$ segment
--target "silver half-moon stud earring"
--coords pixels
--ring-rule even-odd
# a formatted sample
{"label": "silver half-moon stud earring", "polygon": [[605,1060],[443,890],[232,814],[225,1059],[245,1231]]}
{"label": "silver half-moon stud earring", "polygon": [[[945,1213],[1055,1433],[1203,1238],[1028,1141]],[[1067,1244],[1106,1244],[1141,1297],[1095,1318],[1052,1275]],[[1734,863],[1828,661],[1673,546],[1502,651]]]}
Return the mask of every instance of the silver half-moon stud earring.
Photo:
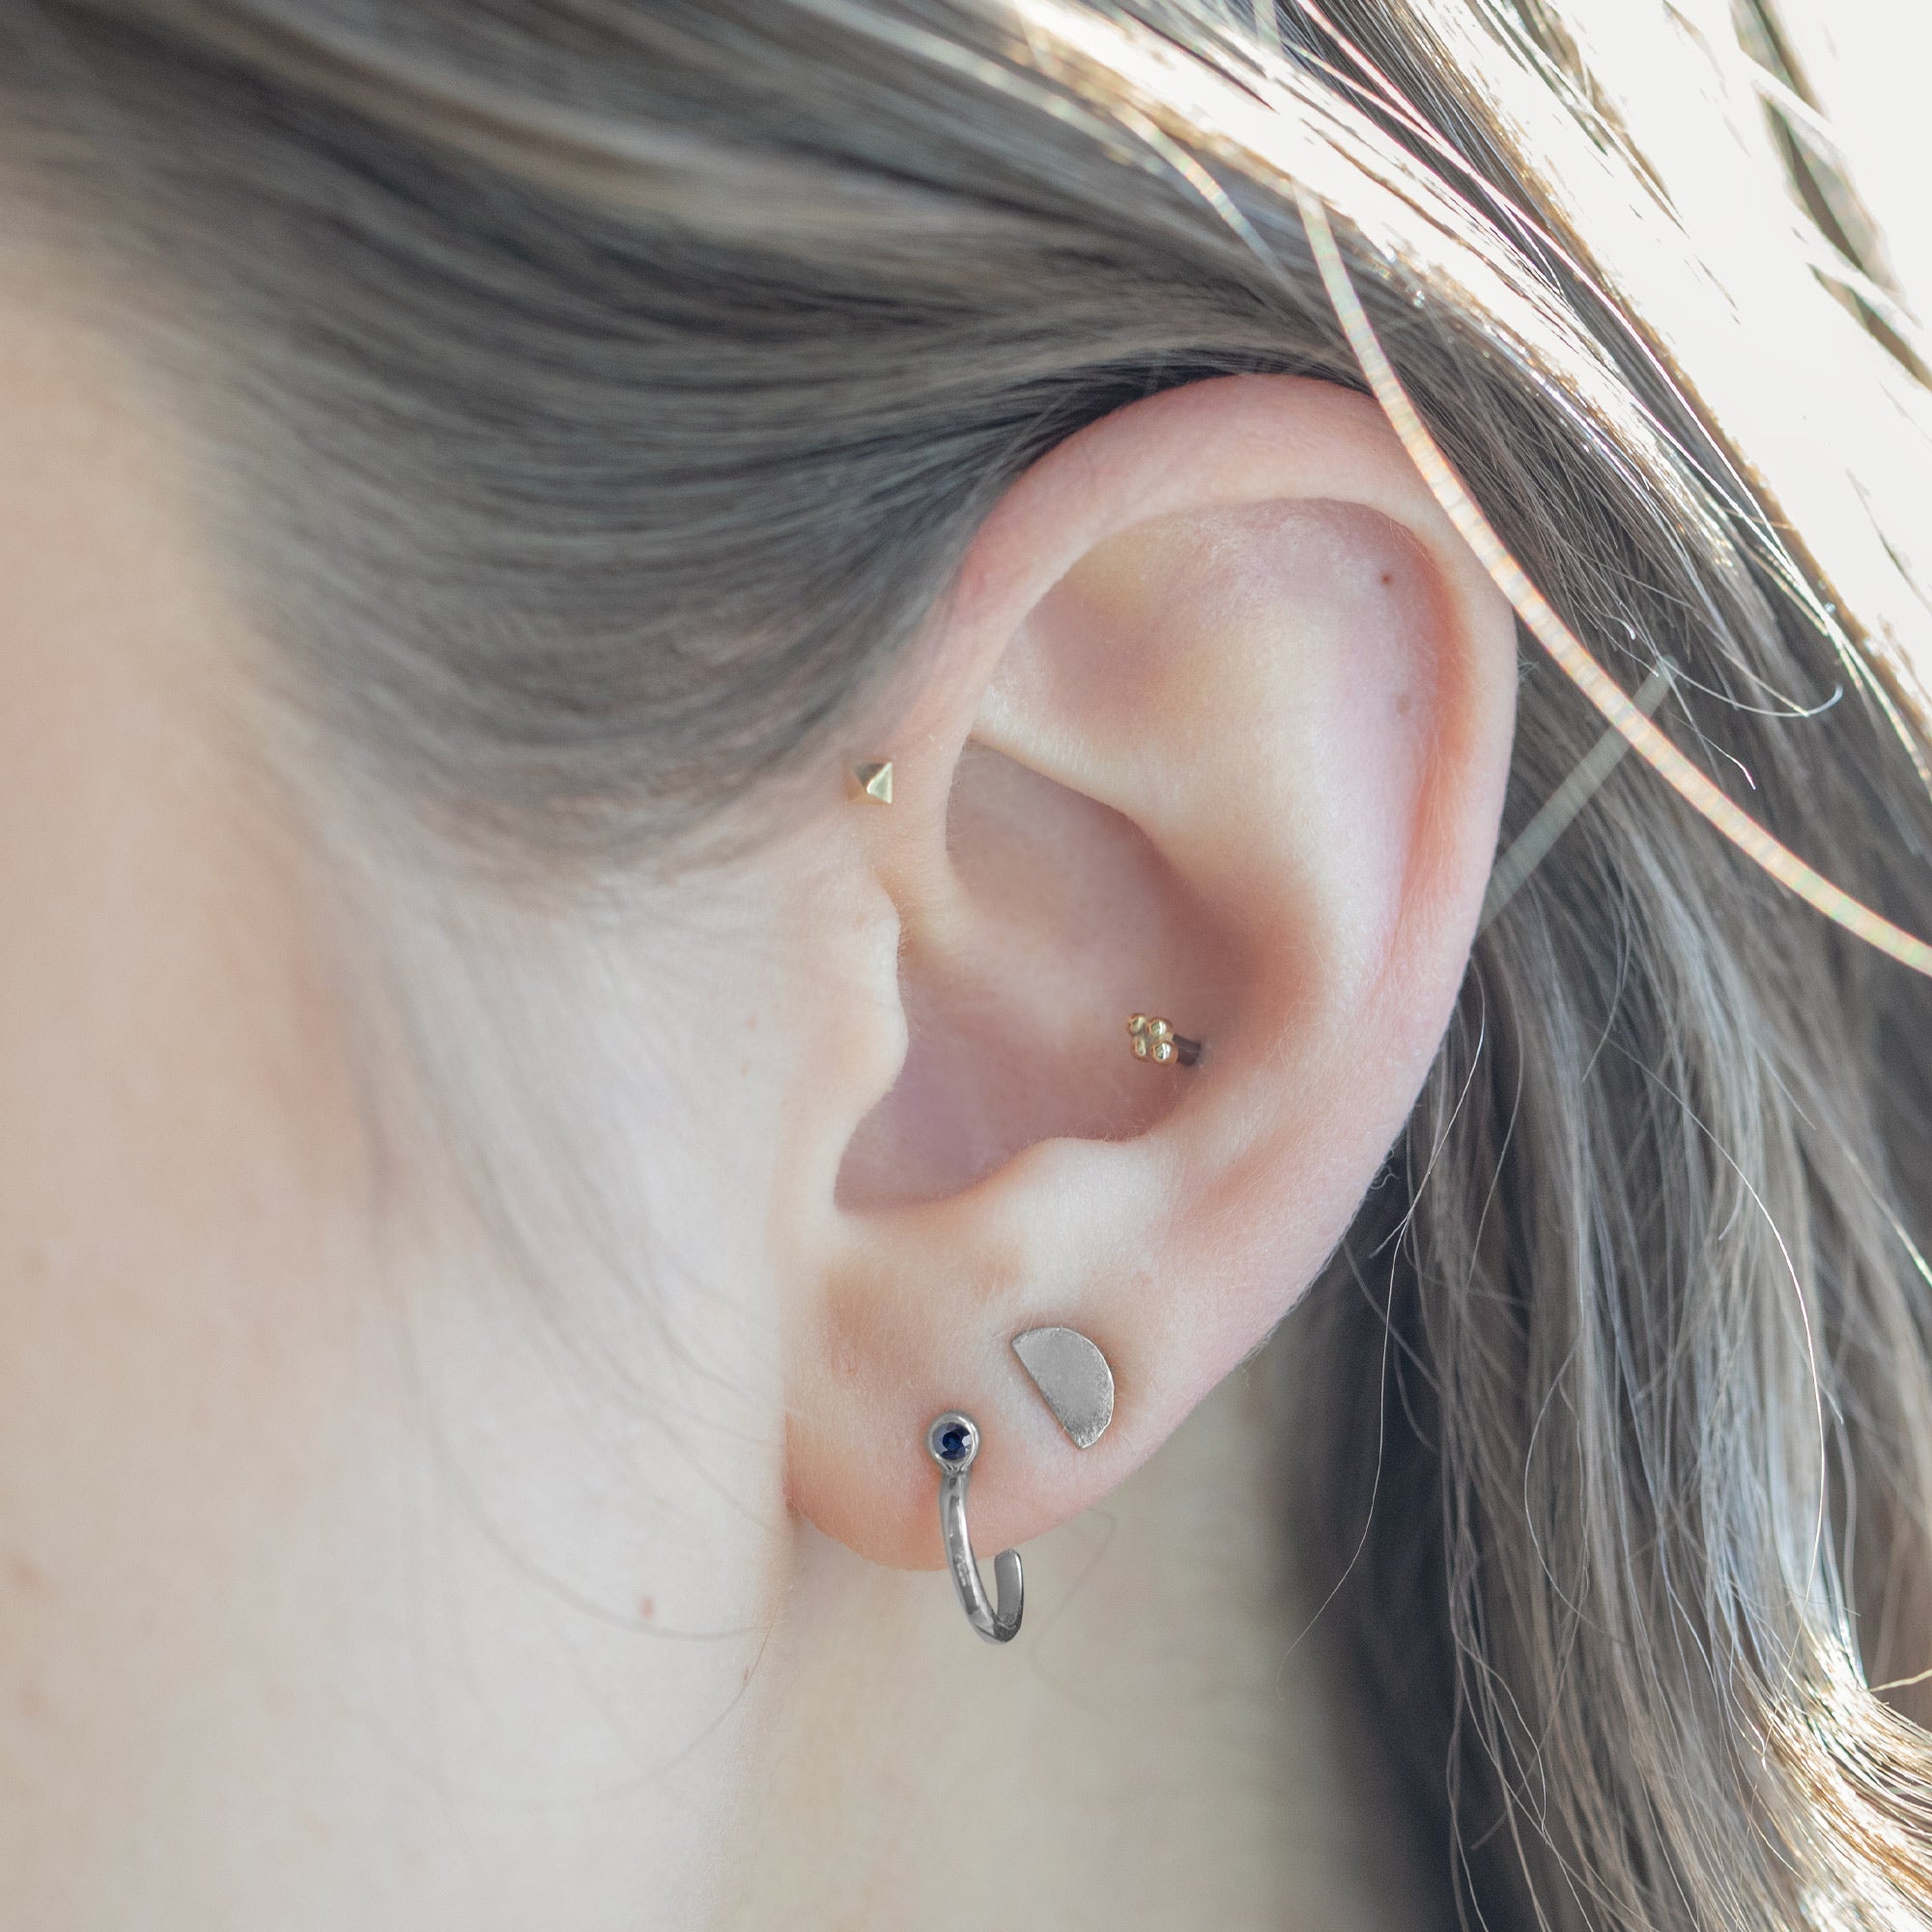
{"label": "silver half-moon stud earring", "polygon": [[966,1511],[970,1471],[980,1450],[980,1430],[971,1418],[956,1410],[936,1417],[925,1432],[925,1446],[940,1471],[939,1501],[940,1524],[954,1589],[969,1623],[981,1639],[998,1645],[1010,1641],[1020,1628],[1023,1610],[1023,1576],[1020,1554],[1011,1548],[999,1552],[994,1561],[998,1608],[988,1601],[970,1539]]}
{"label": "silver half-moon stud earring", "polygon": [[1033,1382],[1072,1442],[1082,1451],[1094,1446],[1111,1424],[1115,1405],[1115,1387],[1110,1366],[1099,1348],[1082,1333],[1065,1326],[1047,1326],[1027,1330],[1013,1337],[1011,1346]]}

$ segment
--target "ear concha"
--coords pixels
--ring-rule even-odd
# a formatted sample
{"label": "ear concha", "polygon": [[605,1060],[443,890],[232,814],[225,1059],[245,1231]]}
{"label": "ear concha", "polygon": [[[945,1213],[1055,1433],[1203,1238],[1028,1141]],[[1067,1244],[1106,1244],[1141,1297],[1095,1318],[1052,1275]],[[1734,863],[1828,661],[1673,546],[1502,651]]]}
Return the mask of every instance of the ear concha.
{"label": "ear concha", "polygon": [[1115,1402],[1114,1380],[1108,1362],[1096,1345],[1077,1331],[1061,1325],[1027,1330],[1014,1337],[1011,1345],[1022,1365],[1070,1439],[1082,1450],[1093,1447],[1112,1421]]}

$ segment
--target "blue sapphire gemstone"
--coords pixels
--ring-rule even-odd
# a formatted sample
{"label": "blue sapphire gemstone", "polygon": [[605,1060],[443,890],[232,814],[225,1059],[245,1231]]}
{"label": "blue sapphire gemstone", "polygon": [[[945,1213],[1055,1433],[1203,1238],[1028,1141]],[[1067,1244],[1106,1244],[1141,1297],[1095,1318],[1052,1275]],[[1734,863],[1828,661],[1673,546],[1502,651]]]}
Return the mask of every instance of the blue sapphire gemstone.
{"label": "blue sapphire gemstone", "polygon": [[972,1443],[968,1430],[963,1425],[954,1424],[941,1432],[937,1439],[937,1450],[941,1459],[950,1463],[958,1463],[965,1459]]}

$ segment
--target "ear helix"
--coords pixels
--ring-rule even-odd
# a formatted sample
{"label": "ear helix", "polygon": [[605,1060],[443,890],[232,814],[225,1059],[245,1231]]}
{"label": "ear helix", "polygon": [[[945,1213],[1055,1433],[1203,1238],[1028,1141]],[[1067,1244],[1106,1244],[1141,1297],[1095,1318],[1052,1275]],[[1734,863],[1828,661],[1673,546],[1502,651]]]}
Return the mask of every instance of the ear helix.
{"label": "ear helix", "polygon": [[[935,1417],[925,1432],[925,1448],[940,1472],[938,1502],[941,1531],[955,1593],[970,1626],[985,1641],[1002,1645],[1017,1634],[1023,1615],[1024,1582],[1021,1557],[1015,1549],[1001,1550],[994,1560],[997,1604],[987,1598],[966,1521],[970,1473],[980,1447],[980,1431],[970,1416],[953,1409]],[[1074,1445],[1082,1451],[1093,1446],[1111,1423],[1116,1394],[1111,1368],[1097,1346],[1077,1331],[1061,1325],[1026,1330],[1012,1339],[1013,1350],[1034,1384]]]}

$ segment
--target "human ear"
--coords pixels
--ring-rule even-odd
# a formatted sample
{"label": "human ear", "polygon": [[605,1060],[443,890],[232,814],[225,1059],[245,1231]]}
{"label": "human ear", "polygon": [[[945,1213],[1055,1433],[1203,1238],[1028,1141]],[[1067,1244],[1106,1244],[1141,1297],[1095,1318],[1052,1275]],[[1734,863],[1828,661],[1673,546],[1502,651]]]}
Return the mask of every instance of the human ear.
{"label": "human ear", "polygon": [[[861,923],[847,961],[856,980],[896,996],[853,999],[867,1074],[803,1100],[815,1179],[793,1229],[786,1341],[789,1492],[806,1516],[867,1558],[914,1567],[941,1561],[925,1425],[951,1407],[980,1423],[972,1518],[982,1549],[1031,1538],[1086,1507],[1136,1466],[1285,1314],[1344,1233],[1417,1095],[1460,984],[1493,853],[1515,715],[1514,620],[1371,403],[1333,384],[1245,376],[1167,391],[1091,425],[1019,479],[977,536],[895,732],[895,802],[848,807],[846,857],[890,916]],[[1118,1387],[1113,1425],[1085,1452],[1065,1436],[1011,1350],[1014,1334],[1050,1323],[1073,1327],[1101,1347]],[[1195,1066],[1135,1060],[1125,1028],[1133,1012],[1161,1015],[1208,1048]]]}

